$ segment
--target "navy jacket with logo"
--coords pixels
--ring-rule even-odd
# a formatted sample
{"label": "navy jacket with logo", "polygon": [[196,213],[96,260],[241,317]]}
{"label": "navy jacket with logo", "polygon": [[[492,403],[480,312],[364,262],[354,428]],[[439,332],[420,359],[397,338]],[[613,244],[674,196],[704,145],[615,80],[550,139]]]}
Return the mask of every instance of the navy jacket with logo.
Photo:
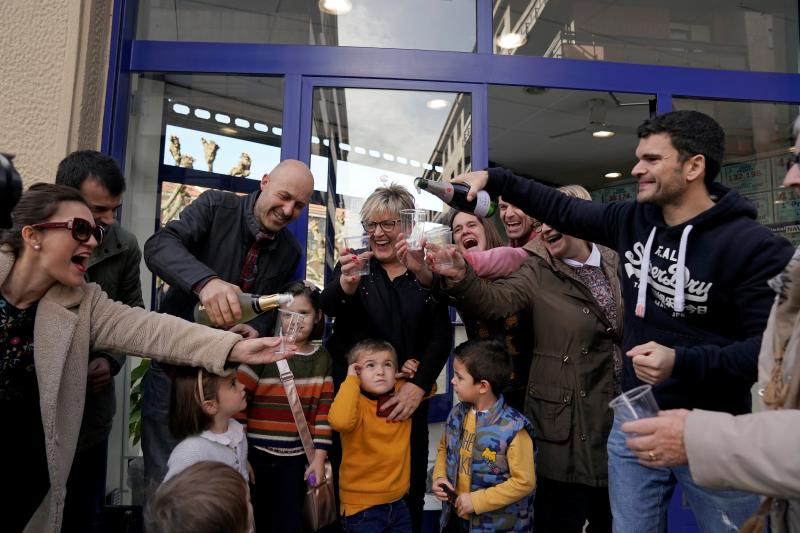
{"label": "navy jacket with logo", "polygon": [[[499,195],[532,216],[566,234],[613,248],[620,254],[620,274],[624,303],[623,353],[635,346],[652,341],[676,349],[676,357],[672,376],[653,388],[660,409],[695,408],[739,414],[751,411],[750,389],[757,377],[757,359],[762,335],[774,297],[766,281],[779,273],[793,255],[792,244],[755,221],[755,206],[735,191],[717,183],[712,184],[709,192],[716,201],[713,207],[682,224],[670,227],[664,221],[660,207],[650,203],[618,202],[602,205],[566,196],[557,190],[517,176],[502,168],[492,168],[486,190],[493,196]],[[635,376],[631,360],[625,356],[624,390],[642,384]],[[642,297],[638,299],[642,266],[649,273]],[[681,284],[684,290],[676,292],[675,286]],[[681,269],[684,275],[682,284],[678,273]],[[648,240],[652,241],[646,254]]]}

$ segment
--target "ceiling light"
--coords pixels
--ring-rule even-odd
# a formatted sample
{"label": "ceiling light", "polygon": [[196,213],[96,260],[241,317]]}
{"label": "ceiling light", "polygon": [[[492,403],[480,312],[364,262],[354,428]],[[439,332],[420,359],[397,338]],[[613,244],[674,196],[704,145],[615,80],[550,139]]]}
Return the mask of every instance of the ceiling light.
{"label": "ceiling light", "polygon": [[525,44],[527,40],[526,36],[520,33],[514,32],[507,32],[497,37],[495,42],[499,48],[507,50],[515,49]]}
{"label": "ceiling light", "polygon": [[226,126],[221,128],[220,127],[220,131],[227,134],[237,134],[237,130],[236,130],[233,128]]}
{"label": "ceiling light", "polygon": [[619,172],[609,172],[604,175],[605,178],[614,179],[619,178],[623,175]]}
{"label": "ceiling light", "polygon": [[352,7],[352,4],[350,0],[319,0],[319,9],[326,14],[335,15],[344,15],[351,11]]}
{"label": "ceiling light", "polygon": [[427,102],[426,105],[429,109],[437,110],[442,109],[448,106],[448,102],[446,100],[437,98],[438,99],[432,99]]}
{"label": "ceiling light", "polygon": [[609,129],[605,129],[605,127],[601,127],[601,128],[596,130],[592,132],[592,136],[596,138],[607,138],[611,137],[615,135],[615,132]]}

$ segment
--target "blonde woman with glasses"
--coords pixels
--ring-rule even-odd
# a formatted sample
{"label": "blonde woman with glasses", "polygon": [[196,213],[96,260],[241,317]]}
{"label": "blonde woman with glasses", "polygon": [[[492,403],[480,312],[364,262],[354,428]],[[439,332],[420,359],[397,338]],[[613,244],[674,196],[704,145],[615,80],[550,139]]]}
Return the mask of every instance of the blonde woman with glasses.
{"label": "blonde woman with glasses", "polygon": [[[320,300],[323,313],[336,319],[327,347],[334,360],[334,380],[338,385],[344,380],[347,370],[346,353],[361,340],[378,339],[389,342],[397,351],[399,367],[412,360],[417,363],[417,371],[385,404],[381,414],[390,422],[412,419],[411,444],[411,486],[407,501],[414,530],[420,532],[425,491],[428,447],[428,429],[427,424],[428,402],[423,400],[431,391],[448,358],[452,344],[453,332],[447,306],[434,300],[429,290],[420,285],[415,275],[399,261],[395,247],[400,237],[400,210],[414,208],[414,198],[404,187],[394,184],[376,189],[366,200],[360,212],[363,226],[369,237],[370,259],[370,274],[360,276],[354,254],[344,255],[336,266],[332,280],[326,285]],[[345,515],[357,513],[360,509],[345,509]],[[333,458],[339,450],[330,453]]]}

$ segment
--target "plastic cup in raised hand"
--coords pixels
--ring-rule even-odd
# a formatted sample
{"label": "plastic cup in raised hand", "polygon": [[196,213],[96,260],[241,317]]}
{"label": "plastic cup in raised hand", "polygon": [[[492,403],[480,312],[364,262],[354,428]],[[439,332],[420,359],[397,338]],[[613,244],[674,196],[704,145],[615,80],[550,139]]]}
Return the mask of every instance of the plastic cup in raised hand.
{"label": "plastic cup in raised hand", "polygon": [[425,252],[426,258],[432,258],[433,266],[438,270],[450,268],[454,265],[450,251],[454,246],[452,242],[452,232],[450,228],[436,228],[425,233]]}
{"label": "plastic cup in raised hand", "polygon": [[274,336],[280,338],[280,343],[279,348],[276,353],[281,354],[286,353],[286,344],[292,344],[296,341],[298,333],[303,323],[305,315],[284,309],[279,309],[274,332]]}
{"label": "plastic cup in raised hand", "polygon": [[634,388],[623,393],[612,400],[609,405],[614,411],[615,417],[621,421],[624,422],[657,416],[659,409],[653,394],[651,385],[643,385]]}
{"label": "plastic cup in raised hand", "polygon": [[400,210],[401,231],[405,236],[409,250],[420,250],[422,246],[422,240],[424,233],[424,225],[426,220],[427,214],[425,210],[415,209]]}
{"label": "plastic cup in raised hand", "polygon": [[345,246],[344,253],[347,254],[352,254],[356,256],[355,261],[357,261],[359,268],[356,273],[362,276],[368,275],[370,272],[369,249],[369,237],[366,235],[344,237]]}

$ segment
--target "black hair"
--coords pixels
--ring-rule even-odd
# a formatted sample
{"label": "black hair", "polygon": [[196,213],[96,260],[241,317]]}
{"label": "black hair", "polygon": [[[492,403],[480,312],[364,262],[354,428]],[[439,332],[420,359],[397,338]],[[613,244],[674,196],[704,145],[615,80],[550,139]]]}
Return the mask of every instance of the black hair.
{"label": "black hair", "polygon": [[454,358],[459,360],[465,367],[475,383],[485,380],[489,383],[494,394],[498,397],[511,381],[513,372],[513,364],[510,356],[503,345],[495,340],[469,340],[455,347]]}
{"label": "black hair", "polygon": [[704,182],[708,188],[719,173],[725,152],[725,133],[719,124],[712,118],[700,112],[688,110],[681,110],[662,114],[647,120],[638,127],[637,134],[640,139],[656,134],[665,133],[669,135],[672,144],[679,153],[681,163],[694,155],[703,155],[705,159],[705,171]]}
{"label": "black hair", "polygon": [[71,153],[59,163],[56,176],[56,183],[78,189],[86,179],[91,178],[97,181],[108,191],[111,196],[119,196],[126,190],[126,184],[121,169],[113,158],[100,152],[92,150],[79,150]]}
{"label": "black hair", "polygon": [[[309,300],[315,312],[320,311],[320,289],[310,282],[295,281],[286,284],[280,288],[278,292],[291,294],[294,296],[306,296]],[[323,313],[320,319],[315,325],[309,338],[311,340],[321,339],[325,328],[325,318]]]}

